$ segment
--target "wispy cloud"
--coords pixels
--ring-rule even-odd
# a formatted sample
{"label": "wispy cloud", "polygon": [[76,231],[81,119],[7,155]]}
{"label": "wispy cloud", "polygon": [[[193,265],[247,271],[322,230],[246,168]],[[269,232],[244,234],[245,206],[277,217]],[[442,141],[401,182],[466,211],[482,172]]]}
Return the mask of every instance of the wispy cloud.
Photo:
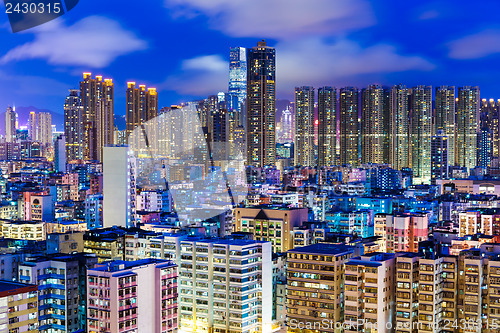
{"label": "wispy cloud", "polygon": [[370,4],[364,0],[253,0],[249,1],[243,0],[165,0],[165,4],[172,12],[173,16],[190,18],[197,15],[204,15],[208,17],[211,27],[233,37],[295,38],[307,35],[325,35],[338,34],[355,29],[371,26],[375,24],[375,19]]}
{"label": "wispy cloud", "polygon": [[429,20],[438,18],[440,16],[440,12],[434,9],[430,9],[432,10],[428,10],[421,13],[418,17],[419,20]]}
{"label": "wispy cloud", "polygon": [[58,65],[83,66],[94,68],[101,68],[107,66],[118,57],[136,51],[145,50],[148,46],[146,41],[140,39],[133,33],[124,29],[119,23],[108,18],[99,16],[90,16],[70,26],[65,26],[62,20],[56,20],[29,31],[35,34],[34,41],[15,47],[0,59],[0,63],[5,63],[27,59],[45,59],[49,64]]}
{"label": "wispy cloud", "polygon": [[448,43],[449,53],[449,58],[460,59],[476,59],[485,57],[494,54],[500,53],[500,29],[488,29],[477,33],[466,36]]}
{"label": "wispy cloud", "polygon": [[168,77],[165,82],[159,85],[159,89],[175,91],[181,94],[195,96],[203,96],[227,90],[228,74],[229,63],[219,55],[205,55],[189,59],[183,61],[179,72]]}

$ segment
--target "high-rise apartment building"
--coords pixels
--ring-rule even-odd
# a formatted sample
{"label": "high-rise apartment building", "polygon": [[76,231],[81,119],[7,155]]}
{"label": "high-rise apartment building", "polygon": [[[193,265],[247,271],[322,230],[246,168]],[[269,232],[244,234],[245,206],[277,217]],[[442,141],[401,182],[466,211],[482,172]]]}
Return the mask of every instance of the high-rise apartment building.
{"label": "high-rise apartment building", "polygon": [[31,140],[35,141],[36,139],[37,132],[36,125],[37,121],[36,120],[36,113],[35,111],[31,111],[29,115],[28,122],[28,135]]}
{"label": "high-rise apartment building", "polygon": [[38,286],[29,284],[0,280],[0,330],[3,332],[38,332],[38,298],[37,296]]}
{"label": "high-rise apartment building", "polygon": [[14,142],[16,139],[17,117],[17,113],[15,112],[15,108],[8,106],[5,115],[5,136],[6,142]]}
{"label": "high-rise apartment building", "polygon": [[315,166],[314,128],[315,112],[315,94],[314,87],[304,86],[295,88],[295,140],[294,153],[295,165],[304,167],[309,166]]}
{"label": "high-rise apartment building", "polygon": [[72,89],[67,97],[66,97],[64,105],[64,131],[66,138],[66,156],[68,161],[83,159],[83,154],[85,145],[84,140],[85,135],[84,131],[83,114],[83,108],[81,103],[81,99],[78,94],[78,90]]}
{"label": "high-rise apartment building", "polygon": [[359,155],[359,92],[357,88],[351,87],[347,87],[340,90],[340,103],[339,101],[340,109],[340,164],[349,164],[356,167],[360,162]]}
{"label": "high-rise apartment building", "polygon": [[455,91],[455,86],[441,86],[435,88],[435,114],[433,135],[438,135],[438,133],[447,137],[448,147],[448,156],[447,158],[449,165],[455,165],[455,154],[456,132],[457,128]]}
{"label": "high-rise apartment building", "polygon": [[413,88],[412,87],[411,120],[411,167],[413,171],[414,183],[429,183],[431,178],[431,148],[432,126],[432,87],[428,86],[418,86]]}
{"label": "high-rise apartment building", "polygon": [[247,143],[247,164],[253,166],[261,167],[266,166],[274,166],[276,157],[275,120],[275,92],[276,69],[275,60],[275,49],[268,46],[265,41],[260,41],[257,46],[247,50]]}
{"label": "high-rise apartment building", "polygon": [[108,144],[113,144],[114,116],[114,107],[113,103],[114,95],[114,86],[111,79],[103,79],[102,76],[91,77],[91,73],[83,73],[83,79],[80,83],[80,93],[81,103],[83,110],[83,118],[84,130],[83,141],[84,145],[83,154],[84,159],[89,160],[97,160],[102,161],[103,157],[102,148]]}
{"label": "high-rise apartment building", "polygon": [[487,127],[481,127],[477,134],[477,161],[476,165],[485,169],[486,169],[492,165],[493,155],[493,131]]}
{"label": "high-rise apartment building", "polygon": [[88,332],[92,333],[105,332],[150,332],[169,333],[178,331],[178,300],[177,266],[170,261],[158,259],[144,259],[136,261],[109,261],[105,263],[87,271],[87,301],[88,305],[87,312]]}
{"label": "high-rise apartment building", "polygon": [[449,147],[450,143],[448,135],[444,135],[444,130],[438,130],[437,135],[432,136],[431,147],[431,184],[435,184],[437,179],[447,179],[448,177],[449,160],[447,159],[451,156],[449,153]]}
{"label": "high-rise apartment building", "polygon": [[410,167],[410,118],[409,95],[408,89],[403,85],[396,85],[391,88],[390,95],[390,115],[389,130],[390,134],[389,151],[389,162],[395,170],[399,170]]}
{"label": "high-rise apartment building", "polygon": [[361,157],[362,163],[370,163],[381,164],[389,162],[389,100],[388,91],[377,85],[371,85],[367,88],[362,90],[361,123]]}
{"label": "high-rise apartment building", "polygon": [[467,168],[469,172],[477,165],[477,135],[479,128],[480,93],[478,87],[463,86],[458,88],[456,139],[456,164]]}
{"label": "high-rise apartment building", "polygon": [[480,127],[488,129],[490,132],[491,138],[492,158],[498,159],[500,156],[500,125],[499,121],[500,113],[500,100],[488,99],[482,99],[481,102]]}
{"label": "high-rise apartment building", "polygon": [[[136,128],[146,122],[158,116],[158,96],[155,88],[148,88],[144,85],[139,85],[137,88],[135,82],[127,82],[126,103],[127,103],[126,118],[126,123],[127,137]],[[149,138],[150,140],[154,140],[156,138]]]}
{"label": "high-rise apartment building", "polygon": [[343,323],[345,307],[344,286],[344,264],[353,257],[354,247],[344,245],[322,244],[316,244],[294,249],[287,252],[287,325],[290,332],[302,332],[309,327],[311,331],[317,330],[323,332],[339,332],[340,330],[333,325],[324,325],[323,319],[330,323]]}
{"label": "high-rise apartment building", "polygon": [[247,85],[247,60],[246,49],[242,47],[231,47],[230,50],[229,77],[229,82],[227,104],[227,109],[236,113],[237,126],[246,126],[246,109]]}
{"label": "high-rise apartment building", "polygon": [[36,114],[36,139],[33,141],[38,141],[45,145],[52,145],[52,117],[50,113],[46,112],[40,112]]}
{"label": "high-rise apartment building", "polygon": [[271,243],[267,242],[244,240],[185,240],[180,242],[179,289],[180,327],[183,332],[260,332],[267,333],[271,332],[272,318],[273,276]]}
{"label": "high-rise apartment building", "polygon": [[336,88],[328,87],[325,86],[318,89],[318,165],[319,167],[338,165],[337,154],[337,92]]}

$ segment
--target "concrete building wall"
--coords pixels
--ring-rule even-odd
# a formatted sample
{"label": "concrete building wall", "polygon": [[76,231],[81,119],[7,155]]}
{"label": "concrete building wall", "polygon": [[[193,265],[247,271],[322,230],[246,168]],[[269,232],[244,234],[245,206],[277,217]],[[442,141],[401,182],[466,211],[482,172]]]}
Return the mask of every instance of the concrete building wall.
{"label": "concrete building wall", "polygon": [[131,187],[130,174],[130,160],[131,158],[128,146],[111,146],[103,148],[103,227],[110,227],[115,225],[119,226],[128,227],[132,226],[131,211],[131,202],[130,191]]}

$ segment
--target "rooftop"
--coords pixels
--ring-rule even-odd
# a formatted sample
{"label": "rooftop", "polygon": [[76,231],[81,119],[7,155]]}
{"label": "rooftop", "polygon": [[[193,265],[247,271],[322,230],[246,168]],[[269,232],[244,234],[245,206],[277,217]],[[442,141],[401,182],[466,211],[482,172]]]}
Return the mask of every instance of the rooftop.
{"label": "rooftop", "polygon": [[39,288],[35,285],[26,284],[17,282],[2,280],[0,280],[0,297],[4,297],[9,295],[13,295],[24,292],[35,291]]}
{"label": "rooftop", "polygon": [[288,251],[290,253],[297,253],[320,254],[325,254],[338,255],[344,253],[349,253],[347,252],[353,253],[355,248],[352,246],[341,244],[316,243],[308,246],[296,248]]}
{"label": "rooftop", "polygon": [[162,259],[150,258],[134,261],[124,261],[120,260],[110,261],[105,262],[101,264],[88,271],[119,272],[129,270],[135,268],[152,264],[167,264],[167,266],[174,265],[171,261],[166,260]]}

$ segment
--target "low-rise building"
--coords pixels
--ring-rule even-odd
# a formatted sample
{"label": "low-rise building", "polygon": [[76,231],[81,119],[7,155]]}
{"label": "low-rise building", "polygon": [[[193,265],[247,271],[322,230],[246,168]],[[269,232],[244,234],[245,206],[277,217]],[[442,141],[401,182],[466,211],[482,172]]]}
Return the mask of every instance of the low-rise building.
{"label": "low-rise building", "polygon": [[294,239],[292,233],[295,227],[301,226],[303,222],[308,222],[308,208],[292,208],[284,207],[262,206],[264,207],[246,208],[236,208],[234,211],[235,222],[234,227],[234,231],[241,232],[250,232],[254,234],[254,239],[262,241],[271,241],[273,252],[285,252],[294,248]]}
{"label": "low-rise building", "polygon": [[46,222],[16,221],[4,220],[0,222],[1,230],[0,237],[27,240],[42,241],[46,239],[47,232],[46,231]]}

